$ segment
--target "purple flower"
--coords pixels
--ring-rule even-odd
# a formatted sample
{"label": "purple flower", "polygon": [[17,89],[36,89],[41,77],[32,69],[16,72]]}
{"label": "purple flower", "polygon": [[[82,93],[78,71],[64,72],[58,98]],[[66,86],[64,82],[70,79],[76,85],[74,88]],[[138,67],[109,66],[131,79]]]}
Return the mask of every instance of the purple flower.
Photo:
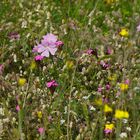
{"label": "purple flower", "polygon": [[137,32],[140,32],[140,23],[137,27]]}
{"label": "purple flower", "polygon": [[44,57],[45,56],[38,55],[36,56],[35,57],[36,62],[37,61],[41,61]]}

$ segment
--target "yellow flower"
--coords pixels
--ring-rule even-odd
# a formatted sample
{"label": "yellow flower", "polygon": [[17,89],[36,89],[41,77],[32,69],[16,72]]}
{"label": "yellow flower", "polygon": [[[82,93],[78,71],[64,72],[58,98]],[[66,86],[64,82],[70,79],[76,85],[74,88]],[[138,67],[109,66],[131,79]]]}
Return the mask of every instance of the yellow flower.
{"label": "yellow flower", "polygon": [[24,78],[19,78],[18,82],[19,86],[21,86],[25,85],[26,81],[26,79]]}
{"label": "yellow flower", "polygon": [[104,107],[104,111],[105,113],[112,112],[112,108],[110,107],[106,104]]}
{"label": "yellow flower", "polygon": [[127,111],[117,110],[115,112],[115,118],[120,119],[125,118],[129,118],[129,113]]}
{"label": "yellow flower", "polygon": [[35,69],[37,66],[36,62],[34,61],[32,61],[30,67],[31,70]]}
{"label": "yellow flower", "polygon": [[129,33],[127,29],[121,29],[120,33],[119,34],[124,37],[126,37],[130,34]]}
{"label": "yellow flower", "polygon": [[102,102],[103,104],[101,97],[100,99],[96,99],[95,102],[97,105],[102,105]]}
{"label": "yellow flower", "polygon": [[117,77],[116,73],[115,75],[114,73],[113,75],[108,77],[109,80],[112,81],[116,81]]}
{"label": "yellow flower", "polygon": [[122,83],[121,82],[120,87],[121,91],[124,91],[128,89],[128,84]]}
{"label": "yellow flower", "polygon": [[66,64],[66,68],[71,69],[74,65],[73,61],[67,61]]}
{"label": "yellow flower", "polygon": [[112,124],[105,124],[105,129],[113,130],[112,129],[114,128],[114,124],[110,123]]}
{"label": "yellow flower", "polygon": [[42,116],[42,112],[40,111],[37,112],[38,118],[40,118],[41,120]]}
{"label": "yellow flower", "polygon": [[123,113],[124,118],[129,118],[129,113],[126,111],[124,111],[124,115]]}

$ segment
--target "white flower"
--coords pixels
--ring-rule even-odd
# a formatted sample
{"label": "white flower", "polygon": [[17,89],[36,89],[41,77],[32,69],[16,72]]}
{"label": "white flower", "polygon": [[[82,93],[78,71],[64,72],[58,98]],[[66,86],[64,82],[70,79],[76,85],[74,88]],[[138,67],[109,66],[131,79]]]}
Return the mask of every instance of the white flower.
{"label": "white flower", "polygon": [[128,123],[128,120],[126,119],[121,120],[124,122],[122,123],[126,123],[124,124]]}
{"label": "white flower", "polygon": [[90,106],[90,110],[92,111],[96,111],[96,107],[95,109],[93,106]]}
{"label": "white flower", "polygon": [[61,125],[65,123],[65,120],[61,119],[63,120],[60,120],[60,123]]}
{"label": "white flower", "polygon": [[83,96],[83,99],[87,100],[90,96],[90,95],[86,96]]}
{"label": "white flower", "polygon": [[126,130],[131,131],[131,128],[130,127],[126,127]]}
{"label": "white flower", "polygon": [[121,138],[127,138],[127,133],[126,132],[122,132],[120,135]]}

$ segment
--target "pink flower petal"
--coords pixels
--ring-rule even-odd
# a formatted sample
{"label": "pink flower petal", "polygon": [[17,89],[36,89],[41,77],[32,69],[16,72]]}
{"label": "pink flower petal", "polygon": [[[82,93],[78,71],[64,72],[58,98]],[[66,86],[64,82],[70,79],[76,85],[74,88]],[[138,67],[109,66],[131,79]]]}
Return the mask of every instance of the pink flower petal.
{"label": "pink flower petal", "polygon": [[43,39],[50,43],[53,42],[54,44],[57,40],[57,36],[56,36],[53,34],[50,33],[48,34],[44,36],[43,35]]}
{"label": "pink flower petal", "polygon": [[62,46],[64,43],[62,41],[58,41],[55,43],[57,47]]}
{"label": "pink flower petal", "polygon": [[42,56],[49,57],[49,52],[50,51],[46,50],[40,55]]}
{"label": "pink flower petal", "polygon": [[20,108],[18,104],[16,107],[17,112],[18,111],[20,111]]}
{"label": "pink flower petal", "polygon": [[38,45],[38,53],[44,52],[46,49],[44,46],[40,45]]}
{"label": "pink flower petal", "polygon": [[47,82],[47,84],[46,84],[48,88],[55,87],[59,86],[58,85],[55,80],[51,80],[53,81]]}
{"label": "pink flower petal", "polygon": [[38,128],[38,132],[41,134],[45,133],[44,132],[44,128],[43,127],[39,127],[41,128]]}
{"label": "pink flower petal", "polygon": [[126,82],[124,83],[129,85],[130,81],[131,80],[127,79],[124,81]]}
{"label": "pink flower petal", "polygon": [[100,85],[98,88],[98,92],[102,92],[102,87]]}
{"label": "pink flower petal", "polygon": [[112,133],[112,130],[108,129],[106,129],[103,131],[107,134]]}
{"label": "pink flower petal", "polygon": [[49,52],[53,55],[55,54],[58,48],[48,48]]}
{"label": "pink flower petal", "polygon": [[38,55],[36,57],[35,55],[35,60],[38,61],[42,60],[44,57],[45,56]]}

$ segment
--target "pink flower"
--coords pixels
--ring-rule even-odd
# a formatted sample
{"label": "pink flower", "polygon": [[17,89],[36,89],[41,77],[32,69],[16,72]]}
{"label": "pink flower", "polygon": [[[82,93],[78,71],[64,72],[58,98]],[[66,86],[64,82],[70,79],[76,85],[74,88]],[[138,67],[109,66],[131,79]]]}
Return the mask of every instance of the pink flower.
{"label": "pink flower", "polygon": [[16,107],[17,112],[18,111],[20,111],[20,108],[18,104]]}
{"label": "pink flower", "polygon": [[125,80],[125,84],[129,85],[130,81],[131,80],[127,79]]}
{"label": "pink flower", "polygon": [[98,88],[98,92],[102,92],[102,87],[100,85]]}
{"label": "pink flower", "polygon": [[110,90],[110,84],[107,84],[106,86],[106,90]]}
{"label": "pink flower", "polygon": [[53,34],[50,33],[48,34],[42,37],[44,38],[41,40],[41,44],[45,46],[56,46],[57,38],[58,37]]}
{"label": "pink flower", "polygon": [[97,59],[98,57],[97,49],[94,49],[94,50],[90,48],[91,49],[89,49],[85,52],[89,55],[95,55]]}
{"label": "pink flower", "polygon": [[93,49],[89,49],[85,52],[87,52],[87,54],[92,55],[93,53]]}
{"label": "pink flower", "polygon": [[41,128],[38,128],[38,132],[40,133],[41,136],[44,132],[44,128],[43,127],[39,127]]}
{"label": "pink flower", "polygon": [[37,61],[41,61],[44,57],[45,56],[38,55],[36,56],[35,57],[36,62]]}
{"label": "pink flower", "polygon": [[110,101],[106,98],[102,98],[102,102],[104,103],[108,103]]}
{"label": "pink flower", "polygon": [[53,94],[55,90],[55,89],[58,85],[55,80],[53,80],[51,81],[46,83],[46,86],[51,90],[49,91]]}
{"label": "pink flower", "polygon": [[36,53],[34,52],[38,52],[39,47],[39,43],[36,47],[35,45],[32,51],[32,52]]}
{"label": "pink flower", "polygon": [[51,55],[49,54],[54,55],[55,55],[55,54],[57,50],[59,45],[62,45],[62,42],[61,41],[57,41],[57,36],[54,35],[50,33],[48,34],[42,37],[44,38],[42,39],[40,44],[39,44],[33,48],[33,52],[36,52],[40,54],[41,56],[48,57]]}
{"label": "pink flower", "polygon": [[137,27],[137,32],[140,32],[140,23]]}
{"label": "pink flower", "polygon": [[103,131],[107,134],[112,133],[112,130],[110,129],[106,129]]}
{"label": "pink flower", "polygon": [[53,81],[47,82],[47,84],[46,84],[48,88],[57,87],[58,85],[55,80],[51,80]]}
{"label": "pink flower", "polygon": [[65,44],[61,41],[57,41],[56,44],[55,42],[56,46],[60,47],[58,46],[63,46]]}
{"label": "pink flower", "polygon": [[113,51],[109,48],[107,48],[106,53],[108,55],[110,55],[112,52]]}
{"label": "pink flower", "polygon": [[19,40],[20,36],[18,33],[19,32],[12,32],[8,34],[9,39],[12,40]]}
{"label": "pink flower", "polygon": [[0,66],[0,74],[2,74],[4,67],[1,63]]}
{"label": "pink flower", "polygon": [[110,64],[106,63],[108,62],[101,61],[100,64],[104,70],[105,69],[106,69],[110,67]]}

